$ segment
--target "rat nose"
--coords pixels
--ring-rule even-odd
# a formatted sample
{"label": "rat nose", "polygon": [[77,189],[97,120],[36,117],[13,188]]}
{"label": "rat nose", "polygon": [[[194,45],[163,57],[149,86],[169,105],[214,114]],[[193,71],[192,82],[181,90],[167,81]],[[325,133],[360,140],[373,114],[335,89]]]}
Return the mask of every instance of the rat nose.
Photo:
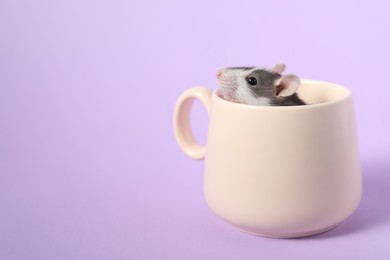
{"label": "rat nose", "polygon": [[216,76],[218,78],[220,78],[221,77],[223,73],[221,71],[217,71]]}

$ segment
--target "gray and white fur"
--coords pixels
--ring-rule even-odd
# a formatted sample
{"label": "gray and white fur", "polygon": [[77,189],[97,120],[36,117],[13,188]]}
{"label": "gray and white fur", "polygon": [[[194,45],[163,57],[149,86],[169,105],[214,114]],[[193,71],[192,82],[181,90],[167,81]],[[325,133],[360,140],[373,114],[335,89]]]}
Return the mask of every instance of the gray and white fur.
{"label": "gray and white fur", "polygon": [[296,92],[300,84],[299,78],[294,74],[281,75],[285,69],[285,64],[277,64],[270,70],[254,67],[230,67],[218,70],[216,76],[217,76],[218,88],[217,95],[226,100],[244,104],[270,106],[288,106],[307,105],[303,100],[299,98]]}

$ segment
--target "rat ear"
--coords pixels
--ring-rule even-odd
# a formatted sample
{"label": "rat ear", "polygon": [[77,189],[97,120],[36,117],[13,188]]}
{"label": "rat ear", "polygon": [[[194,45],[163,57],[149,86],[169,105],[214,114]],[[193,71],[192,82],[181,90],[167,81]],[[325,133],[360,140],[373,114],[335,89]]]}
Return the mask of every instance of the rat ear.
{"label": "rat ear", "polygon": [[280,78],[275,82],[275,86],[276,94],[279,97],[284,97],[289,96],[295,93],[298,89],[300,85],[300,80],[297,75],[292,74],[288,74]]}
{"label": "rat ear", "polygon": [[280,74],[282,74],[286,68],[286,65],[281,63],[279,64],[274,65],[274,67],[272,69],[273,72]]}

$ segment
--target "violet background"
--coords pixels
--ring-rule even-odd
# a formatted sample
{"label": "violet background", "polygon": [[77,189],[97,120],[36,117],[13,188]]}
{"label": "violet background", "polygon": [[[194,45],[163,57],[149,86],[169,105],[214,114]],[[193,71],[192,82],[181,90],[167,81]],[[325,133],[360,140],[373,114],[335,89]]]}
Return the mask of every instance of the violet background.
{"label": "violet background", "polygon": [[[1,0],[0,5],[0,260],[23,259],[390,259],[390,191],[389,56],[390,6],[386,1],[174,1],[130,1],[118,0],[22,1]],[[278,62],[286,62],[288,72],[298,73],[299,77],[337,82],[350,88],[354,94],[358,123],[364,183],[364,194],[360,207],[352,217],[331,232],[303,239],[270,239],[243,234],[220,222],[208,208],[203,196],[202,183],[203,162],[190,160],[177,148],[172,131],[172,115],[176,98],[187,88],[198,85],[215,88],[214,72],[218,67],[234,65],[251,65],[270,66]],[[200,103],[195,103],[192,120],[196,137],[204,144],[207,128],[207,115]]]}

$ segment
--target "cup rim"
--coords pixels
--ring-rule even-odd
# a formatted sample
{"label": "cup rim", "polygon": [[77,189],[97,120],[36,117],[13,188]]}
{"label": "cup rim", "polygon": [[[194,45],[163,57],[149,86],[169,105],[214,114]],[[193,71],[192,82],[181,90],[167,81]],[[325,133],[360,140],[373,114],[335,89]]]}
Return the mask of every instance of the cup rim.
{"label": "cup rim", "polygon": [[212,94],[213,99],[217,100],[217,102],[220,102],[226,105],[231,105],[244,108],[250,109],[265,110],[269,109],[278,110],[289,109],[287,110],[298,109],[306,109],[323,107],[332,106],[338,103],[343,102],[348,99],[352,97],[352,93],[351,90],[344,86],[336,83],[326,81],[307,79],[301,79],[302,84],[324,85],[324,84],[341,89],[346,92],[343,97],[330,101],[319,103],[303,105],[289,106],[264,106],[245,104],[237,103],[230,101],[225,100],[217,95],[216,94],[217,89],[214,90]]}

